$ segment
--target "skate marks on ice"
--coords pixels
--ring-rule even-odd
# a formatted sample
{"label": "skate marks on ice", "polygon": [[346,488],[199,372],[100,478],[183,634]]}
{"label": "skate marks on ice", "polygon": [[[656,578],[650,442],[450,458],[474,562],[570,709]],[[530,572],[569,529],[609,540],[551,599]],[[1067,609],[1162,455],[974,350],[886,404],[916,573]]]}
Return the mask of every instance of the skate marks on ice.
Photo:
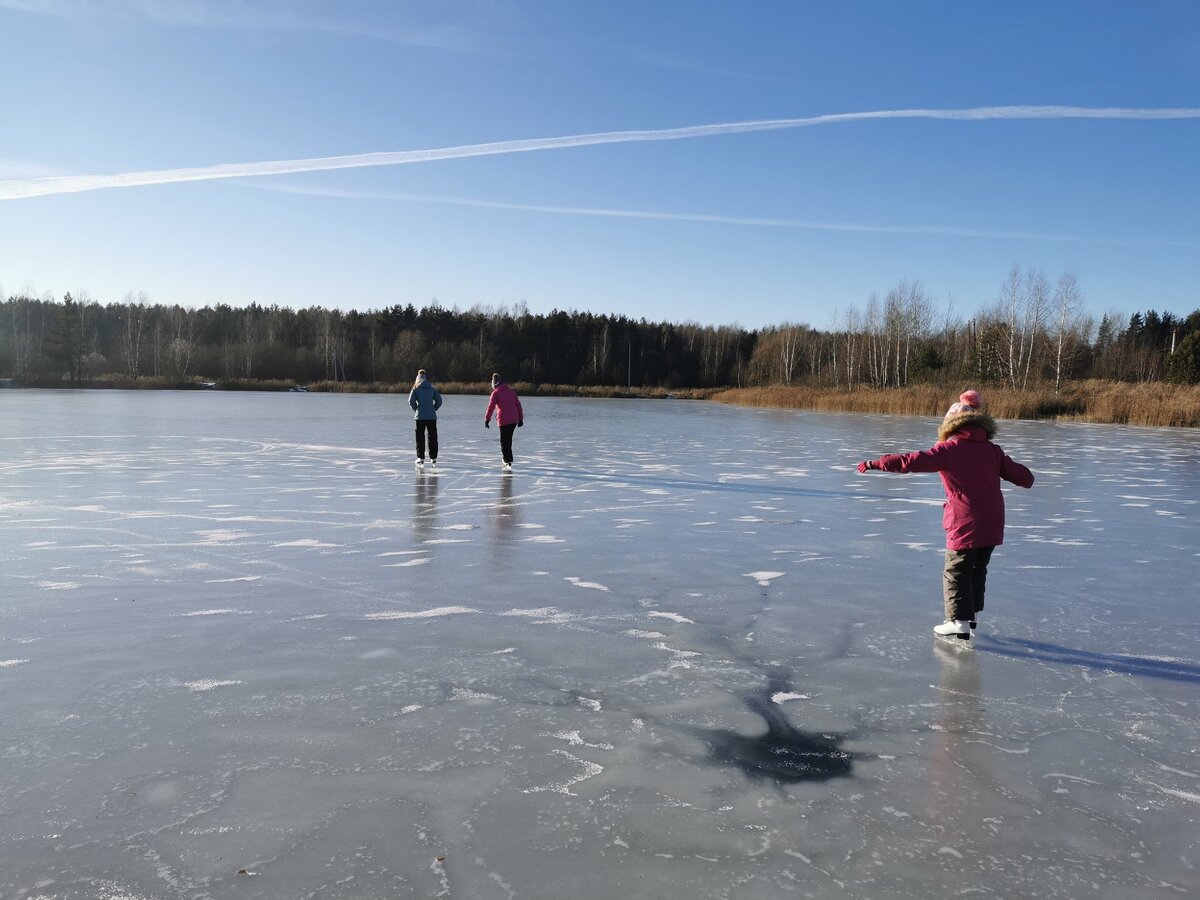
{"label": "skate marks on ice", "polygon": [[[294,418],[294,434],[256,441],[63,444],[64,471],[40,478],[34,453],[0,479],[0,544],[9,555],[0,680],[13,739],[0,784],[7,828],[0,842],[0,892],[69,900],[90,895],[79,879],[102,872],[130,896],[449,896],[601,896],[617,881],[669,885],[675,897],[928,896],[956,893],[1056,897],[1176,894],[1194,882],[1195,727],[1194,530],[1186,454],[1163,454],[1126,473],[1104,463],[1103,430],[1079,456],[1068,432],[1043,423],[1003,423],[1004,448],[1039,474],[1034,492],[1008,491],[1011,538],[998,554],[979,650],[941,662],[927,647],[940,606],[937,508],[937,477],[852,476],[835,461],[863,457],[854,445],[927,447],[932,424],[855,417],[779,415],[701,405],[531,400],[512,478],[501,478],[494,442],[454,440],[456,398],[449,398],[441,472],[418,483],[411,467],[411,423],[395,420],[394,398],[301,397],[299,402],[340,412],[327,420]],[[201,397],[225,411],[275,398]],[[394,423],[397,448],[385,446],[380,421]],[[221,423],[230,438],[259,424]]]}

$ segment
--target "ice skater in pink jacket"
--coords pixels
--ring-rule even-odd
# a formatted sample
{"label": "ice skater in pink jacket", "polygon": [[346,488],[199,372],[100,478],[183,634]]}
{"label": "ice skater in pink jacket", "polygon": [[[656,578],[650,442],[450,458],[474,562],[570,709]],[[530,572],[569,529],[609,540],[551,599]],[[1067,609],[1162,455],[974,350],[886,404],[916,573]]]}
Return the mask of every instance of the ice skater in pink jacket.
{"label": "ice skater in pink jacket", "polygon": [[878,470],[896,473],[940,473],[947,500],[944,505],[943,526],[947,534],[943,585],[946,622],[933,628],[941,636],[969,640],[979,612],[983,609],[987,567],[994,548],[1004,541],[1004,504],[1000,479],[1031,489],[1035,478],[1028,468],[1012,460],[991,439],[997,431],[993,417],[983,412],[979,393],[968,389],[949,409],[938,431],[939,442],[928,450],[883,456],[877,460],[859,462],[858,471]]}
{"label": "ice skater in pink jacket", "polygon": [[490,396],[484,419],[485,427],[489,427],[493,411],[495,411],[500,433],[501,446],[505,472],[511,472],[513,460],[512,441],[514,429],[523,426],[523,410],[517,394],[494,372],[491,383],[493,389]]}

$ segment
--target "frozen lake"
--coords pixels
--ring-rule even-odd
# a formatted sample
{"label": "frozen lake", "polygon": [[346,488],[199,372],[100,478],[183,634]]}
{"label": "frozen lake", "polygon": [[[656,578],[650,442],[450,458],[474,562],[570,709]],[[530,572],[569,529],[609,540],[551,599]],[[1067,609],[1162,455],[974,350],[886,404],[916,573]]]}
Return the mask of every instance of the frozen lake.
{"label": "frozen lake", "polygon": [[703,403],[528,399],[512,477],[501,475],[497,431],[481,428],[485,397],[448,397],[440,415],[441,472],[414,473],[411,416],[402,396],[0,391],[0,754],[0,898],[456,898],[1101,897],[1194,896],[1200,881],[1200,614],[1200,436],[1197,432],[1002,421],[997,441],[1038,476],[1033,491],[1008,490],[1008,541],[995,555],[975,651],[937,645],[929,629],[941,619],[941,487],[936,476],[857,475],[858,459],[931,445],[937,420],[748,410]]}

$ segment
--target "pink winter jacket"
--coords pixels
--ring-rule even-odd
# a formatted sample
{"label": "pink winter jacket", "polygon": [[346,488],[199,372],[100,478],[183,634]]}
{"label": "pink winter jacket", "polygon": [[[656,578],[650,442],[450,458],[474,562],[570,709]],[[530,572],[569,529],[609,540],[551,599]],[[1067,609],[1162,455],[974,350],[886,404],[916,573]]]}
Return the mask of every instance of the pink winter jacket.
{"label": "pink winter jacket", "polygon": [[505,382],[499,382],[491,393],[485,415],[485,423],[490,421],[493,411],[496,412],[497,424],[506,425],[523,423],[523,410],[516,393]]}
{"label": "pink winter jacket", "polygon": [[1024,488],[1031,488],[1035,479],[1029,469],[1008,457],[1000,447],[989,440],[996,428],[989,417],[980,415],[971,423],[952,433],[928,450],[883,456],[870,467],[894,473],[939,472],[947,499],[944,505],[943,526],[947,534],[947,549],[960,550],[1000,545],[1003,541],[1005,512],[1000,478]]}

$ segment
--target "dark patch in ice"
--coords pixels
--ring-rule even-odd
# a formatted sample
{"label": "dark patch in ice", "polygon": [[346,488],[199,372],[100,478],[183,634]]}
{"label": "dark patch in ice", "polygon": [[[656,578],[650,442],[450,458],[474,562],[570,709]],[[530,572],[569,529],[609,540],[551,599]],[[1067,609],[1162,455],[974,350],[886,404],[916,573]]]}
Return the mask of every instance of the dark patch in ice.
{"label": "dark patch in ice", "polygon": [[1200,666],[1181,660],[1168,659],[1164,660],[1124,655],[1091,652],[1028,639],[982,636],[973,641],[979,650],[1018,659],[1034,659],[1038,661],[1078,666],[1103,671],[1189,683],[1200,683]]}
{"label": "dark patch in ice", "polygon": [[720,764],[738,766],[748,777],[789,783],[827,780],[851,775],[853,755],[841,748],[845,735],[807,732],[793,726],[771,698],[775,693],[788,691],[787,681],[773,679],[767,690],[744,696],[746,705],[765,720],[767,731],[763,734],[751,737],[729,729],[696,729],[696,734],[708,744],[711,758]]}

